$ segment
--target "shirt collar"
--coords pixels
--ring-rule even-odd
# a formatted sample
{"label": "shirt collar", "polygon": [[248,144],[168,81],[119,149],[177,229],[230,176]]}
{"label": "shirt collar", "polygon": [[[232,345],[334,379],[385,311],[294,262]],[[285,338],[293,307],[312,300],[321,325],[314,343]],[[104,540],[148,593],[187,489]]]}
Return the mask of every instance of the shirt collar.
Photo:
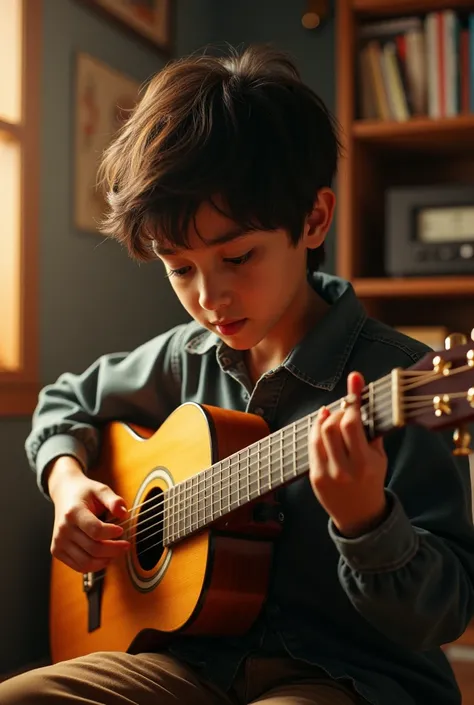
{"label": "shirt collar", "polygon": [[[310,281],[315,290],[332,306],[316,325],[291,352],[283,364],[292,374],[310,385],[323,389],[332,390],[340,379],[367,315],[352,286],[349,282],[339,277],[321,272],[313,274]],[[216,347],[218,359],[227,356],[229,362],[235,362],[236,351],[232,350],[215,334],[206,330],[201,330],[184,346],[187,352],[203,355]]]}
{"label": "shirt collar", "polygon": [[340,379],[367,315],[351,284],[343,278],[319,272],[312,275],[311,283],[315,290],[330,304],[330,308],[323,317],[306,335],[303,339],[292,351],[283,364],[294,375],[313,386],[327,390],[332,390]]}

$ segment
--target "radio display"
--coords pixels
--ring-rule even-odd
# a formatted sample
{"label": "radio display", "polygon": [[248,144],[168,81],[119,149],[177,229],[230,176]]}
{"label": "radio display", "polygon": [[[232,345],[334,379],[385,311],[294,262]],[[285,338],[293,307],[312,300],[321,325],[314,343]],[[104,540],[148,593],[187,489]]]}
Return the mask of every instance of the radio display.
{"label": "radio display", "polygon": [[437,243],[474,241],[474,206],[448,206],[428,207],[420,208],[416,216],[417,221],[416,234],[416,239],[421,242],[426,243]]}

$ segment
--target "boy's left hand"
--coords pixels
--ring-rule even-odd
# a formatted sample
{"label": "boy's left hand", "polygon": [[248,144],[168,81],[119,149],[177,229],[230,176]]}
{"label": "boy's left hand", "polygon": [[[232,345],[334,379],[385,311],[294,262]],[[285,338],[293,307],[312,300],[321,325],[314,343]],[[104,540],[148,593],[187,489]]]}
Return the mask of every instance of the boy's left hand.
{"label": "boy's left hand", "polygon": [[369,442],[366,437],[361,419],[360,408],[361,393],[365,384],[363,376],[353,371],[348,378],[348,393],[355,401],[344,410],[331,412],[325,407],[321,408],[310,434],[309,445],[310,481],[316,497],[332,519],[339,532],[347,537],[356,537],[374,528],[384,519],[387,511],[387,503],[384,490],[384,485],[387,468],[387,457],[384,450],[382,438]]}

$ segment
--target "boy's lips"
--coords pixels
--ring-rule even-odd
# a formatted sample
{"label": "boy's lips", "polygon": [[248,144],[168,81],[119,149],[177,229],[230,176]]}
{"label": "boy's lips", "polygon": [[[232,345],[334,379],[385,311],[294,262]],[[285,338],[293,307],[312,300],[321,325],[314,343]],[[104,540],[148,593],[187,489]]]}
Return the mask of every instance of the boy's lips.
{"label": "boy's lips", "polygon": [[212,324],[221,335],[227,336],[236,334],[242,327],[246,321],[246,317],[241,319],[234,319],[219,321],[217,321]]}

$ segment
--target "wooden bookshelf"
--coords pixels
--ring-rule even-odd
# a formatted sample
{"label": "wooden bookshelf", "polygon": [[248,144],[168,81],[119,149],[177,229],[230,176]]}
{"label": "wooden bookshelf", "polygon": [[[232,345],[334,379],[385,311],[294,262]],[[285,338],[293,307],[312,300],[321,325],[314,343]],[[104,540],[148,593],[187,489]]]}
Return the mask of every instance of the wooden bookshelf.
{"label": "wooden bookshelf", "polygon": [[470,9],[473,5],[472,0],[438,0],[352,0],[351,4],[354,11],[359,17],[380,18],[394,17],[424,13],[434,10],[442,10],[448,7],[455,7],[459,9]]}
{"label": "wooden bookshelf", "polygon": [[384,298],[388,297],[413,298],[427,297],[431,298],[448,297],[459,297],[461,288],[463,296],[474,296],[474,277],[466,276],[461,277],[447,276],[446,277],[400,278],[359,278],[352,281],[358,295],[367,298]]}
{"label": "wooden bookshelf", "polygon": [[336,270],[339,275],[351,281],[370,313],[395,326],[443,325],[452,330],[460,330],[469,335],[474,325],[474,269],[472,276],[449,276],[393,278],[386,276],[384,265],[385,194],[391,186],[411,186],[474,181],[474,114],[462,114],[451,118],[433,119],[427,116],[411,118],[407,121],[360,119],[357,112],[358,94],[358,28],[368,22],[411,16],[422,16],[430,11],[451,8],[457,10],[474,10],[474,0],[337,0],[336,20],[337,116],[342,132],[344,150],[340,165],[337,187],[338,205]]}
{"label": "wooden bookshelf", "polygon": [[429,150],[435,153],[463,152],[467,146],[474,149],[474,114],[472,114],[434,120],[423,117],[416,117],[404,122],[372,120],[354,120],[351,129],[351,137],[354,141],[378,146],[388,149],[392,148],[396,149],[403,148],[419,153]]}
{"label": "wooden bookshelf", "polygon": [[[370,314],[393,326],[445,326],[448,330],[464,332],[468,337],[474,327],[474,270],[472,276],[387,277],[384,270],[385,191],[392,186],[424,185],[446,183],[474,182],[474,114],[463,114],[449,118],[416,117],[403,122],[359,119],[357,112],[358,94],[358,28],[366,22],[401,17],[423,15],[431,11],[447,9],[474,10],[474,0],[337,0],[336,21],[337,115],[341,127],[344,150],[337,183],[338,210],[336,272],[351,282]],[[464,705],[474,705],[474,622],[453,645],[446,645],[446,652],[455,654],[451,660],[462,692]]]}

